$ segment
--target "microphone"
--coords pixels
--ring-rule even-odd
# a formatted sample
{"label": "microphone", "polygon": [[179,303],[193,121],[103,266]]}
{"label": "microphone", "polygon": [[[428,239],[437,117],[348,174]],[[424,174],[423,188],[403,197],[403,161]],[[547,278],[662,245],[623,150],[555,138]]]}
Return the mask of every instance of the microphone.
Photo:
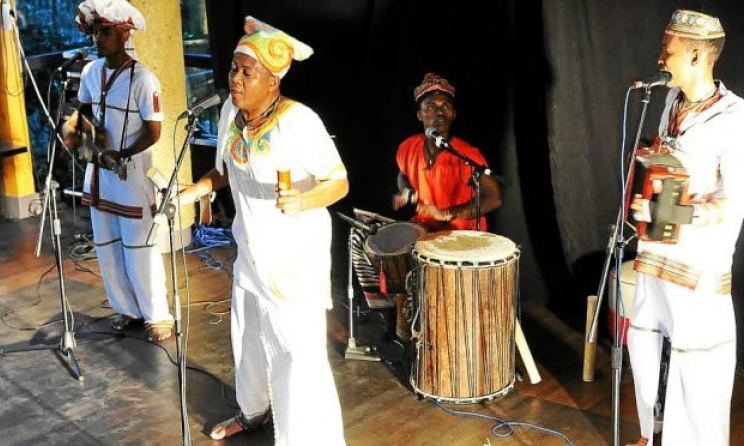
{"label": "microphone", "polygon": [[439,134],[434,127],[427,127],[425,130],[426,137],[434,139],[435,144],[438,148],[442,148],[444,146],[449,147],[449,144],[444,137]]}
{"label": "microphone", "polygon": [[361,222],[340,212],[335,212],[339,217],[348,223],[353,227],[361,230],[370,234],[374,234],[377,230],[377,226]]}
{"label": "microphone", "polygon": [[213,106],[218,105],[225,101],[229,95],[226,90],[219,90],[218,92],[198,102],[178,116],[178,120],[193,116],[197,116],[207,109]]}
{"label": "microphone", "polygon": [[646,88],[647,89],[652,88],[656,86],[663,86],[667,85],[672,78],[672,74],[667,71],[660,71],[658,72],[646,77],[645,79],[634,81],[631,88],[634,89]]}
{"label": "microphone", "polygon": [[154,167],[152,167],[147,170],[146,175],[147,177],[158,190],[162,191],[167,190],[169,182],[159,170]]}
{"label": "microphone", "polygon": [[75,52],[73,56],[62,63],[56,70],[57,73],[61,73],[67,71],[72,65],[88,56],[88,49],[84,48]]}

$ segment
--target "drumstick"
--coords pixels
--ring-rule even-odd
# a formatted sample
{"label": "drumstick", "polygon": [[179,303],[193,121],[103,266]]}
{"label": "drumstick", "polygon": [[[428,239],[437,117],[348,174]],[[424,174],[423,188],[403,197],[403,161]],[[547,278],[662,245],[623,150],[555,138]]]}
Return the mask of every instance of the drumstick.
{"label": "drumstick", "polygon": [[532,384],[536,384],[540,382],[541,378],[526,340],[520,324],[519,319],[516,319],[515,342]]}
{"label": "drumstick", "polygon": [[372,218],[384,223],[392,223],[396,222],[396,220],[371,212],[355,208],[353,210],[354,214]]}
{"label": "drumstick", "polygon": [[593,336],[592,336],[595,341],[592,343],[588,343],[589,335],[595,311],[598,304],[598,297],[594,295],[590,295],[587,299],[586,328],[585,327],[584,348],[583,377],[584,382],[589,382],[594,381],[596,353],[597,344],[596,333],[597,329],[595,324]]}

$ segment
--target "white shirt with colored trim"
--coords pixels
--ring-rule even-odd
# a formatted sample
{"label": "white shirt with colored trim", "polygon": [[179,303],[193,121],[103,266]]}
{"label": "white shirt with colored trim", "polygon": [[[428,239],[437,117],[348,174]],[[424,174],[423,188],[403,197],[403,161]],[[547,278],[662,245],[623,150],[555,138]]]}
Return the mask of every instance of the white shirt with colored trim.
{"label": "white shirt with colored trim", "polygon": [[[744,137],[741,132],[744,127],[744,101],[719,82],[719,90],[722,95],[720,100],[703,112],[686,117],[683,121],[672,154],[680,160],[689,175],[689,194],[695,194],[692,203],[702,203],[713,198],[725,199],[723,203],[724,220],[718,224],[687,224],[681,226],[678,244],[667,244],[652,242],[639,242],[639,251],[652,252],[696,268],[702,272],[701,280],[706,279],[715,281],[716,277],[730,273],[735,246],[744,215]],[[669,90],[658,133],[664,137],[667,131],[669,111],[680,90],[676,88]]]}
{"label": "white shirt with colored trim", "polygon": [[[124,69],[107,92],[105,126],[111,141],[111,148],[117,151],[130,145],[145,132],[145,121],[163,121],[160,83],[151,71],[138,61],[134,69],[134,79],[131,85],[131,97],[129,97],[131,68]],[[101,199],[124,206],[144,207],[146,213],[155,202],[153,186],[147,181],[145,174],[152,165],[152,151],[148,149],[133,156],[131,161],[127,164],[127,181],[121,181],[115,173],[104,169],[99,169],[100,195]],[[104,68],[105,58],[100,58],[86,65],[81,73],[81,82],[78,97],[81,103],[92,104],[94,118],[100,118],[100,103],[102,91],[102,70],[106,70],[107,80],[113,76],[115,70]],[[90,181],[93,169],[92,164],[88,164],[85,177],[84,192],[90,194]],[[128,120],[124,146],[120,145],[125,118],[129,98]]]}
{"label": "white shirt with colored trim", "polygon": [[331,243],[332,229],[330,215],[324,207],[289,215],[282,213],[276,206],[277,169],[290,169],[292,186],[303,192],[312,188],[317,179],[346,179],[346,171],[335,145],[318,115],[305,105],[294,102],[290,105],[280,104],[264,128],[269,130],[251,139],[239,135],[233,121],[238,109],[228,100],[223,106],[220,120],[216,168],[221,171],[226,166],[236,207],[236,215],[233,225],[233,234],[238,245],[238,255],[234,269],[234,279],[241,288],[256,291],[258,295],[288,303],[331,306]]}

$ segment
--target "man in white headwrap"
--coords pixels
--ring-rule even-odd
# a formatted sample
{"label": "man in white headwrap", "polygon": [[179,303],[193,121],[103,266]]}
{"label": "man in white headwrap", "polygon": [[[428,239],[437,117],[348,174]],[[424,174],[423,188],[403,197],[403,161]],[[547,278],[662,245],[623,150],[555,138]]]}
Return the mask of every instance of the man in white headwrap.
{"label": "man in white headwrap", "polygon": [[[736,334],[731,292],[732,258],[744,215],[744,140],[741,135],[741,127],[744,122],[744,101],[713,77],[713,68],[723,48],[724,32],[718,18],[692,11],[679,10],[674,12],[664,34],[658,64],[660,69],[671,73],[670,89],[660,124],[658,145],[681,162],[689,175],[689,223],[681,226],[677,244],[640,240],[634,268],[638,271],[633,317],[628,335],[628,345],[633,372],[641,435],[633,446],[653,445],[653,408],[657,393],[660,359],[663,336],[670,337],[671,350],[663,425],[662,444],[673,446],[725,446],[729,444],[730,409],[735,367]],[[649,200],[634,199],[633,207],[638,221],[653,221]]]}
{"label": "man in white headwrap", "polygon": [[162,119],[159,81],[147,68],[136,60],[132,40],[133,31],[145,29],[145,21],[140,12],[124,0],[87,0],[79,5],[76,22],[82,31],[92,35],[100,58],[86,65],[82,72],[78,97],[81,103],[80,111],[62,127],[68,147],[78,147],[87,134],[94,142],[94,152],[87,165],[82,202],[91,206],[91,217],[97,254],[107,294],[112,307],[117,314],[111,326],[116,330],[122,330],[134,322],[144,322],[150,340],[161,341],[171,336],[173,320],[168,308],[163,260],[158,247],[146,245],[155,206],[154,190],[144,175],[152,165],[152,151],[148,149],[159,139]]}
{"label": "man in white headwrap", "polygon": [[[326,352],[326,309],[331,307],[331,219],[326,207],[343,198],[348,190],[346,171],[334,144],[318,115],[306,106],[281,95],[280,82],[293,60],[302,60],[312,55],[312,49],[283,32],[248,16],[245,22],[245,33],[234,52],[229,78],[232,99],[224,104],[220,118],[216,167],[177,197],[183,201],[189,202],[229,183],[237,208],[232,230],[239,249],[235,263],[231,323],[237,394],[240,411],[236,416],[217,425],[211,432],[211,438],[219,439],[258,427],[269,419],[272,408],[276,446],[309,445],[338,446],[345,444],[340,406]],[[277,173],[281,169],[291,172],[291,189],[277,191]]]}

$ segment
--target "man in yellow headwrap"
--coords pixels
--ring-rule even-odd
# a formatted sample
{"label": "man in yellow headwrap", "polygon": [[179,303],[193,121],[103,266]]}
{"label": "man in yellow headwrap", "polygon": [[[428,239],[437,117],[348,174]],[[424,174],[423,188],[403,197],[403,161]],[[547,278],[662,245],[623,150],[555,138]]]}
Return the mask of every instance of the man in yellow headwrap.
{"label": "man in yellow headwrap", "polygon": [[[658,62],[660,69],[671,73],[670,89],[659,127],[660,142],[686,169],[690,179],[688,191],[692,205],[691,221],[681,227],[677,244],[640,240],[634,269],[638,272],[633,315],[628,336],[628,346],[633,372],[641,436],[633,446],[653,445],[653,407],[657,396],[661,350],[663,335],[672,341],[664,412],[662,445],[724,446],[729,444],[730,409],[736,357],[736,333],[731,292],[732,258],[744,215],[744,140],[740,134],[744,118],[744,101],[713,78],[713,68],[723,48],[724,32],[719,19],[699,12],[679,10],[674,12],[665,30]],[[652,221],[648,200],[634,199],[633,207],[638,221]]]}
{"label": "man in yellow headwrap", "polygon": [[97,254],[108,298],[116,314],[112,327],[119,332],[134,322],[145,324],[149,339],[156,341],[166,340],[172,333],[173,319],[168,308],[163,260],[159,248],[146,243],[152,223],[152,215],[155,204],[155,193],[144,174],[152,165],[152,151],[148,149],[159,139],[163,117],[160,101],[160,83],[151,71],[136,60],[131,33],[145,28],[145,20],[141,13],[125,0],[86,0],[79,5],[76,23],[82,31],[92,36],[100,58],[86,65],[82,72],[78,95],[81,105],[79,112],[62,128],[68,147],[79,146],[84,132],[91,131],[90,139],[96,141],[96,152],[87,165],[82,202],[91,207],[91,219]]}
{"label": "man in yellow headwrap", "polygon": [[[317,114],[304,105],[281,95],[280,82],[294,60],[303,60],[312,54],[312,49],[287,34],[251,17],[246,17],[245,32],[234,51],[229,78],[231,97],[223,106],[218,131],[216,167],[175,199],[189,202],[229,183],[237,209],[232,231],[239,249],[235,264],[232,306],[232,342],[236,368],[236,390],[240,413],[217,425],[211,432],[211,438],[219,439],[259,427],[273,414],[275,445],[313,445],[336,446],[345,444],[340,406],[327,357],[325,310],[331,306],[330,270],[331,219],[326,207],[343,198],[348,190],[345,167],[333,142]],[[277,175],[280,170],[291,175],[291,184],[277,188]]]}

